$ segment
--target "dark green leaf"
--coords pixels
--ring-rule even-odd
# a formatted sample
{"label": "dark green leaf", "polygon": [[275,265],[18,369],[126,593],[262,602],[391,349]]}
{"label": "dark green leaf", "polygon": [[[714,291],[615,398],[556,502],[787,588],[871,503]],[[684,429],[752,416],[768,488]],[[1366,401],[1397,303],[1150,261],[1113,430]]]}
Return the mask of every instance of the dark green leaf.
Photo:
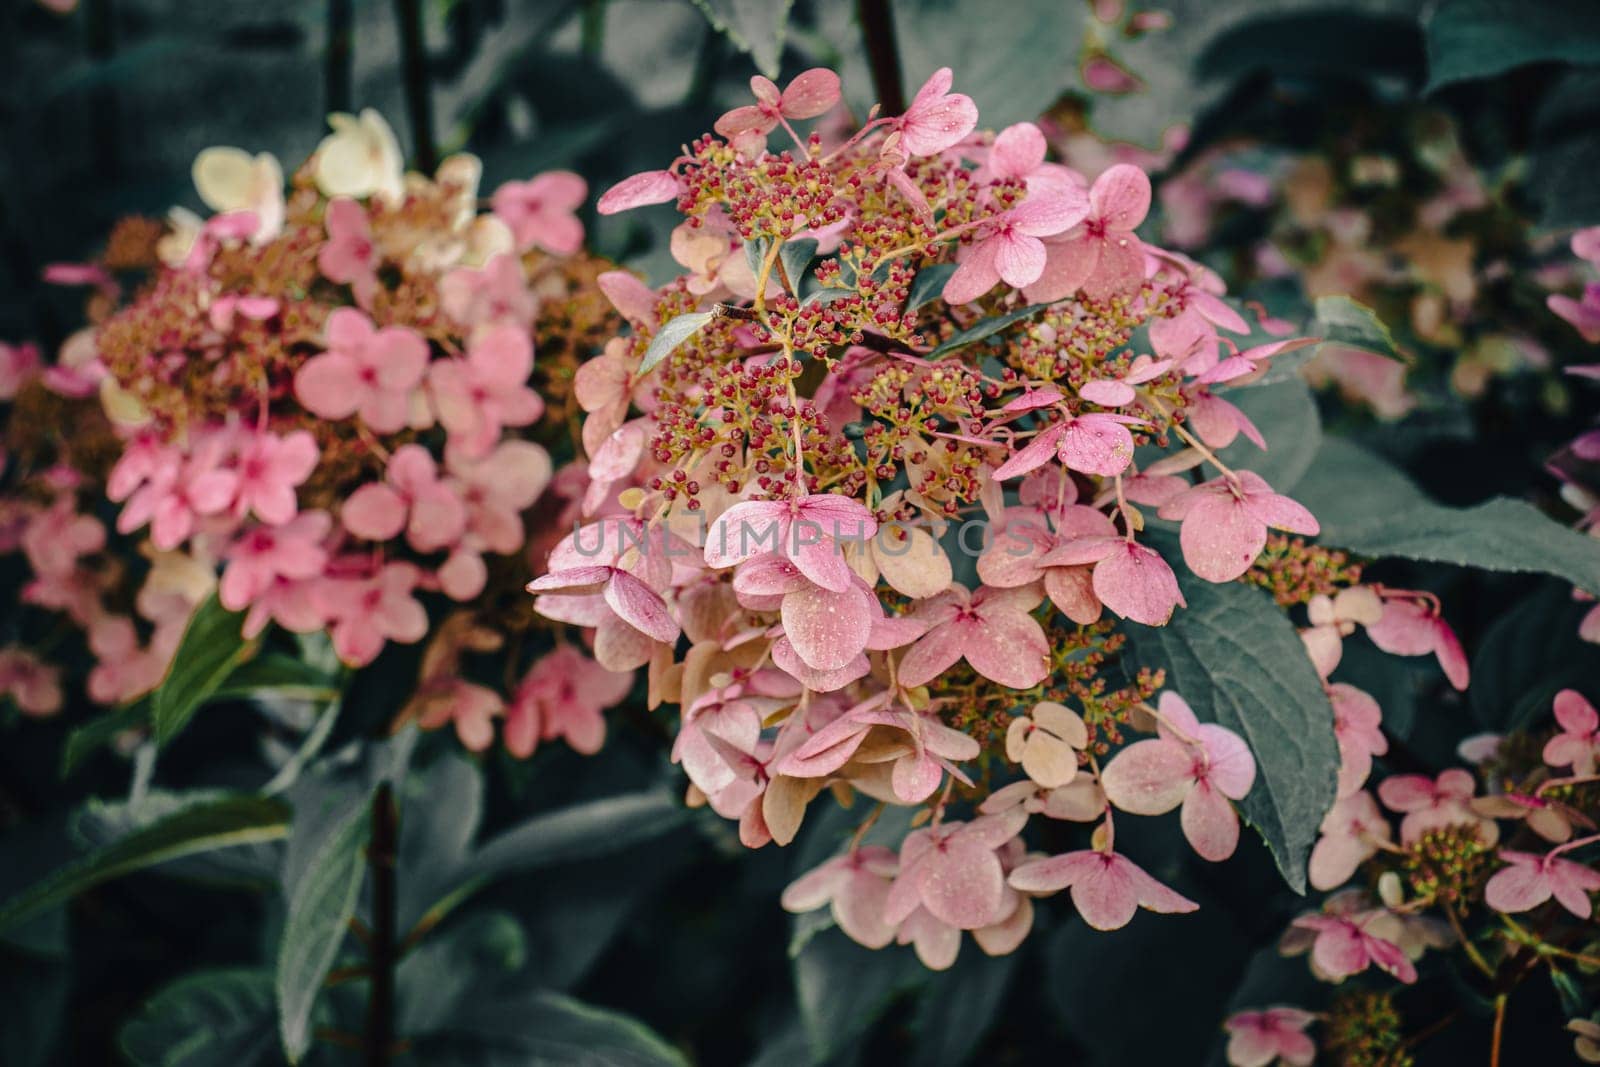
{"label": "dark green leaf", "polygon": [[451,1016],[447,1028],[416,1042],[418,1060],[433,1067],[572,1067],[577,1064],[598,1067],[685,1067],[687,1060],[646,1025],[628,1016],[589,1005],[558,993],[537,991],[473,1000]]}
{"label": "dark green leaf", "polygon": [[1330,296],[1317,298],[1313,331],[1326,343],[1342,345],[1397,358],[1399,354],[1392,335],[1388,328],[1373,310],[1345,296]]}
{"label": "dark green leaf", "polygon": [[448,929],[429,936],[401,961],[396,974],[396,1014],[398,1033],[403,1037],[425,1034],[448,1028],[453,1015],[471,998],[490,990],[526,965],[528,954],[527,935],[513,916],[497,911],[472,916]]}
{"label": "dark green leaf", "polygon": [[120,1044],[128,1059],[141,1067],[254,1067],[276,1061],[271,974],[263,969],[203,970],[186,976],[158,991],[120,1031]]}
{"label": "dark green leaf", "polygon": [[1275,488],[1295,485],[1312,464],[1322,444],[1321,421],[1314,398],[1303,379],[1291,378],[1277,383],[1229,391],[1225,399],[1240,408],[1260,430],[1269,447],[1264,452],[1242,436],[1220,453],[1220,458],[1231,467],[1253,470]]}
{"label": "dark green leaf", "polygon": [[1590,225],[1600,222],[1600,184],[1593,180],[1600,167],[1600,140],[1586,132],[1552,144],[1539,146],[1530,153],[1529,189],[1540,205],[1540,223],[1549,228],[1565,228]]}
{"label": "dark green leaf", "polygon": [[1018,960],[1016,953],[996,958],[970,949],[961,953],[952,968],[934,975],[929,985],[918,998],[916,1014],[912,1024],[915,1040],[910,1061],[913,1067],[938,1067],[969,1062],[985,1037],[1000,1017],[1003,998]]}
{"label": "dark green leaf", "polygon": [[59,1052],[67,1005],[72,968],[70,960],[57,958],[43,959],[0,946],[0,998],[5,1005],[5,1024],[0,1027],[0,1062],[9,1067],[44,1067],[48,1064],[68,1062],[52,1054]]}
{"label": "dark green leaf", "polygon": [[482,812],[483,775],[475,763],[461,756],[445,755],[421,773],[411,776],[400,789],[400,818],[398,884],[398,927],[402,933],[409,931],[460,876],[469,854]]}
{"label": "dark green leaf", "polygon": [[1600,678],[1600,649],[1578,638],[1578,622],[1591,605],[1572,601],[1569,589],[1552,583],[1499,615],[1480,640],[1472,660],[1472,680],[1467,695],[1476,717],[1485,729],[1503,733],[1529,729],[1550,718],[1554,695],[1563,688],[1596,689],[1595,680]]}
{"label": "dark green leaf", "polygon": [[861,947],[835,929],[814,936],[793,963],[795,989],[814,1061],[820,1063],[853,1046],[897,996],[928,983],[930,973],[907,947],[891,947],[875,951]]}
{"label": "dark green leaf", "polygon": [[71,775],[89,755],[110,742],[121,732],[147,724],[150,716],[150,702],[146,699],[112,711],[99,712],[86,724],[76,728],[68,735],[63,751],[61,772],[63,777]]}
{"label": "dark green leaf", "polygon": [[151,704],[155,738],[159,746],[169,743],[188,723],[250,651],[252,644],[241,637],[242,614],[226,611],[213,593],[198,609],[187,627],[166,678],[152,695]]}
{"label": "dark green leaf", "polygon": [[1490,77],[1536,62],[1565,62],[1583,65],[1600,64],[1600,7],[1593,4],[1526,3],[1521,0],[1442,0],[1424,23],[1429,68],[1428,90],[1461,81]]}
{"label": "dark green leaf", "polygon": [[280,802],[256,797],[229,796],[181,810],[71,863],[0,906],[0,930],[49,908],[101,882],[177,858],[219,848],[279,839],[287,835],[289,811]]}
{"label": "dark green leaf", "polygon": [[905,311],[916,311],[941,296],[943,289],[957,268],[957,264],[949,263],[936,263],[923,268],[916,276],[911,285]]}
{"label": "dark green leaf", "polygon": [[724,34],[740,50],[750,55],[758,70],[769,78],[777,78],[793,0],[691,0],[705,16],[715,30]]}
{"label": "dark green leaf", "polygon": [[957,333],[935,348],[930,354],[931,359],[960,349],[996,334],[1017,323],[1032,317],[1047,305],[1037,304],[1027,306],[996,316],[985,319],[968,328]]}
{"label": "dark green leaf", "polygon": [[1238,584],[1213,585],[1185,573],[1179,578],[1188,606],[1176,612],[1167,627],[1128,626],[1138,665],[1166,668],[1166,686],[1185,698],[1202,721],[1214,721],[1238,733],[1249,746],[1259,768],[1255,786],[1240,806],[1245,819],[1262,834],[1290,887],[1303,894],[1306,887],[1306,863],[1321,820],[1334,800],[1338,758],[1331,706],[1292,623],[1264,592]]}
{"label": "dark green leaf", "polygon": [[1016,122],[1035,120],[1078,82],[1075,57],[1089,16],[1075,5],[1057,0],[1012,0],[1004,5],[1002,18],[997,9],[984,9],[954,0],[891,0],[892,22],[902,66],[905,96],[908,101],[934,71],[947,65],[956,71],[952,91],[967,94],[976,102],[985,128],[999,129]]}
{"label": "dark green leaf", "polygon": [[664,360],[673,350],[708,324],[716,315],[715,310],[680,315],[662,325],[650,342],[641,361],[638,374],[645,374]]}
{"label": "dark green leaf", "polygon": [[787,241],[780,249],[779,258],[790,292],[797,297],[803,296],[804,283],[812,260],[816,254],[818,242],[812,237]]}
{"label": "dark green leaf", "polygon": [[297,1062],[311,1044],[311,1015],[318,994],[343,941],[348,924],[355,910],[365,874],[364,849],[371,827],[370,812],[364,803],[347,810],[341,821],[326,830],[299,877],[287,885],[288,913],[279,946],[274,985],[279,1005],[279,1035],[290,1063]]}
{"label": "dark green leaf", "polygon": [[327,700],[337,693],[334,679],[322,671],[300,660],[278,653],[270,653],[255,657],[239,665],[228,674],[212,695],[213,700],[242,699],[268,694],[312,700]]}
{"label": "dark green leaf", "polygon": [[1541,573],[1560,577],[1584,590],[1600,590],[1600,544],[1551,520],[1525,502],[1499,497],[1470,508],[1448,508],[1430,501],[1406,475],[1376,455],[1345,439],[1329,439],[1305,476],[1294,487],[1292,495],[1315,514],[1322,526],[1321,541],[1373,557],[1396,557],[1513,573]]}

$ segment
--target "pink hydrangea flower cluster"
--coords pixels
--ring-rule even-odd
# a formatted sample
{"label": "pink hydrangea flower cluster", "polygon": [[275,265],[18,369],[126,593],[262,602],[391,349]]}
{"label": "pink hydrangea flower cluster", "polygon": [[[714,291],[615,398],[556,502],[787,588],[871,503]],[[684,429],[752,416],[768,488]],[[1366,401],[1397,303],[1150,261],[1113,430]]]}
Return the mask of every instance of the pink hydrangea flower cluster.
{"label": "pink hydrangea flower cluster", "polygon": [[[110,462],[92,478],[69,450],[44,473],[17,472],[45,484],[8,512],[10,548],[23,551],[33,572],[25,599],[65,614],[83,631],[98,662],[87,682],[92,701],[123,704],[159,685],[196,607],[214,592],[222,607],[238,614],[247,641],[274,626],[295,634],[326,632],[339,659],[352,668],[371,664],[389,643],[412,644],[433,634],[416,708],[426,726],[455,725],[464,743],[479,749],[493,741],[492,719],[505,718],[507,747],[521,757],[556,736],[592,752],[604,737],[600,709],[620,701],[628,683],[565,644],[541,658],[509,692],[441,682],[439,668],[482,646],[469,626],[439,623],[453,605],[487,605],[491,563],[520,559],[528,543],[528,515],[552,481],[551,454],[536,438],[546,400],[535,388],[536,326],[543,300],[567,301],[566,258],[580,252],[584,231],[574,212],[587,193],[583,180],[563,171],[501,186],[488,213],[478,211],[479,161],[464,155],[447,158],[433,178],[403,172],[386,123],[370,111],[358,120],[343,118],[286,192],[275,160],[263,181],[233,182],[235,154],[252,175],[262,166],[234,149],[210,149],[195,164],[198,191],[220,213],[207,220],[176,217],[141,268],[147,277],[123,307],[105,307],[48,368],[30,346],[0,348],[0,395],[12,400],[33,384],[96,409]],[[130,614],[107,606],[106,526],[91,512],[102,489],[115,511],[116,534],[136,540],[151,561]],[[58,677],[22,649],[4,651],[3,684],[23,710],[39,715],[61,704]],[[61,284],[92,284],[103,301],[119,294],[111,272],[95,265],[51,270]]]}
{"label": "pink hydrangea flower cluster", "polygon": [[[1138,237],[1152,194],[1144,171],[1118,163],[1091,181],[1049,159],[1044,133],[1028,122],[989,134],[948,69],[935,73],[900,116],[874,114],[848,137],[830,119],[804,135],[797,123],[836,112],[839,79],[819,68],[783,87],[755,78],[754,103],[731,111],[666,169],[632,176],[601,196],[602,214],[669,203],[684,217],[670,243],[683,274],[659,290],[618,271],[598,281],[633,330],[578,372],[587,480],[573,523],[530,588],[539,614],[586,629],[601,666],[647,670],[652,702],[682,709],[673,754],[690,779],[690,798],[737,822],[746,846],[793,841],[810,803],[828,790],[922,811],[897,850],[861,841],[790,887],[784,904],[796,911],[828,906],[843,930],[862,944],[911,943],[929,967],[949,967],[966,929],[986,952],[1009,952],[1032,927],[1032,898],[1064,891],[1091,926],[1114,930],[1141,908],[1175,913],[1196,907],[1116,849],[1114,815],[1177,812],[1188,841],[1208,861],[1232,855],[1256,762],[1239,736],[1198,718],[1148,670],[1124,687],[1095,676],[1122,648],[1121,626],[1164,626],[1185,601],[1172,561],[1147,525],[1159,518],[1179,524],[1175,558],[1202,581],[1234,582],[1254,565],[1273,529],[1314,536],[1317,519],[1252,471],[1230,468],[1217,453],[1238,440],[1268,446],[1230,396],[1305,340],[1243,344],[1253,327],[1206,268]],[[1029,853],[1023,835],[1034,815],[1088,824],[1087,847],[1053,856]]]}

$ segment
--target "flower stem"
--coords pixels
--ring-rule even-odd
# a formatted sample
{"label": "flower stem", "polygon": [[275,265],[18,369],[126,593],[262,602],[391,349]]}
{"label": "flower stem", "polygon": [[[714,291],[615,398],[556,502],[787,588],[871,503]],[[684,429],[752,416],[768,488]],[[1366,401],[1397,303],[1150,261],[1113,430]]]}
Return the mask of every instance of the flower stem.
{"label": "flower stem", "polygon": [[885,112],[894,115],[902,114],[906,108],[900,65],[889,0],[858,0],[857,10],[878,100]]}
{"label": "flower stem", "polygon": [[402,51],[402,67],[406,100],[413,138],[414,161],[417,169],[431,176],[437,165],[437,149],[434,141],[431,97],[423,33],[421,0],[394,0]]}
{"label": "flower stem", "polygon": [[363,1062],[370,1067],[387,1067],[393,1051],[394,1031],[393,1009],[394,1005],[396,897],[395,878],[396,850],[396,808],[391,785],[385,782],[376,789],[372,805],[372,824],[368,855],[372,884],[372,930],[369,948],[370,993],[363,1045]]}
{"label": "flower stem", "polygon": [[1495,1011],[1490,1054],[1490,1067],[1500,1067],[1501,1058],[1500,1054],[1503,1034],[1504,1020],[1508,997],[1507,993],[1501,993],[1494,999]]}

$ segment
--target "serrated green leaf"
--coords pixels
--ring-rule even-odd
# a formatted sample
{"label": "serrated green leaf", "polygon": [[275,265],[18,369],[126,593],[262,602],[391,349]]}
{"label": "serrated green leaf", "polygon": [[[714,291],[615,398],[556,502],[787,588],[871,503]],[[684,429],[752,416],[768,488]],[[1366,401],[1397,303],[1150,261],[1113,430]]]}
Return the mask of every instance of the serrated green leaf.
{"label": "serrated green leaf", "polygon": [[1500,497],[1469,508],[1449,508],[1431,501],[1406,475],[1375,454],[1345,439],[1327,439],[1317,458],[1291,494],[1316,515],[1322,527],[1320,541],[1373,557],[1394,557],[1451,564],[1507,573],[1541,573],[1559,577],[1584,590],[1600,590],[1600,544],[1546,517],[1526,502]]}
{"label": "serrated green leaf", "polygon": [[54,906],[91,887],[111,879],[181,857],[230,846],[282,839],[288,832],[288,808],[276,801],[257,797],[231,796],[188,808],[157,821],[71,863],[0,906],[0,930]]}
{"label": "serrated green leaf", "polygon": [[777,78],[793,0],[691,0],[717,32],[723,33],[740,50],[750,55],[758,70],[768,78]]}
{"label": "serrated green leaf", "polygon": [[679,315],[661,326],[647,347],[637,373],[641,375],[650,371],[681,344],[707,325],[716,315],[716,311],[707,311]]}
{"label": "serrated green leaf", "polygon": [[939,297],[948,281],[957,268],[958,264],[948,263],[936,263],[923,268],[915,277],[910,288],[905,310],[909,312],[916,311]]}
{"label": "serrated green leaf", "polygon": [[1532,63],[1563,62],[1587,66],[1600,64],[1600,7],[1593,4],[1526,3],[1521,0],[1441,0],[1423,24],[1429,68],[1428,92],[1460,81],[1489,78]]}
{"label": "serrated green leaf", "polygon": [[145,699],[118,709],[99,713],[86,724],[76,728],[68,735],[63,749],[61,773],[63,777],[70,776],[88,756],[101,747],[111,742],[119,733],[147,724],[150,716],[150,702]]}
{"label": "serrated green leaf", "polygon": [[990,337],[1017,323],[1032,317],[1048,305],[1035,303],[1003,314],[985,319],[947,339],[930,353],[930,358],[936,358]]}
{"label": "serrated green leaf", "polygon": [[241,636],[242,613],[228,612],[214,594],[199,607],[187,626],[167,676],[151,696],[152,723],[157,746],[165,746],[185,728],[194,715],[254,647]]}
{"label": "serrated green leaf", "polygon": [[1239,734],[1250,748],[1258,766],[1257,782],[1240,805],[1243,817],[1263,835],[1287,883],[1298,893],[1306,892],[1306,864],[1322,818],[1335,799],[1336,773],[1339,762],[1330,703],[1293,624],[1264,591],[1237,584],[1212,585],[1185,572],[1179,578],[1188,606],[1178,611],[1166,627],[1128,626],[1135,664],[1166,669],[1166,687],[1184,697],[1202,721],[1213,721]]}
{"label": "serrated green leaf", "polygon": [[327,832],[304,866],[303,875],[287,886],[288,912],[279,946],[274,985],[279,1006],[279,1036],[290,1063],[297,1062],[311,1045],[311,1017],[316,998],[337,954],[358,901],[365,874],[364,851],[371,825],[368,805],[355,805]]}
{"label": "serrated green leaf", "polygon": [[1395,358],[1400,357],[1392,335],[1388,328],[1373,310],[1345,296],[1320,297],[1316,302],[1314,331],[1324,342],[1356,348]]}
{"label": "serrated green leaf", "polygon": [[271,974],[264,969],[202,970],[186,976],[160,989],[119,1032],[119,1044],[130,1061],[140,1067],[253,1067],[276,1060]]}

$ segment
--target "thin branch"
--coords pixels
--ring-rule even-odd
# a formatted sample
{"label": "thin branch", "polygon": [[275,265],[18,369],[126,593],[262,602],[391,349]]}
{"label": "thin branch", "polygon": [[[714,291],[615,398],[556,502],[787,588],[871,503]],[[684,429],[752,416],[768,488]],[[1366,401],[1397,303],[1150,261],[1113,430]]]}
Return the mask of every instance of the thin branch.
{"label": "thin branch", "polygon": [[352,108],[352,73],[353,0],[328,0],[326,23],[327,36],[324,71],[325,110],[329,112],[349,112]]}
{"label": "thin branch", "polygon": [[422,0],[395,0],[402,50],[402,65],[405,93],[412,134],[415,164],[418,170],[431,175],[437,166],[437,151],[434,136],[430,85],[423,34]]}
{"label": "thin branch", "polygon": [[858,0],[857,12],[872,73],[877,97],[885,113],[895,116],[903,113],[906,107],[900,66],[889,0]]}
{"label": "thin branch", "polygon": [[391,784],[385,783],[378,787],[372,802],[372,829],[368,852],[372,889],[372,933],[369,948],[370,991],[366,1027],[363,1041],[364,1063],[370,1067],[388,1067],[394,1048],[394,1004],[396,901],[395,875],[396,855],[396,808]]}

